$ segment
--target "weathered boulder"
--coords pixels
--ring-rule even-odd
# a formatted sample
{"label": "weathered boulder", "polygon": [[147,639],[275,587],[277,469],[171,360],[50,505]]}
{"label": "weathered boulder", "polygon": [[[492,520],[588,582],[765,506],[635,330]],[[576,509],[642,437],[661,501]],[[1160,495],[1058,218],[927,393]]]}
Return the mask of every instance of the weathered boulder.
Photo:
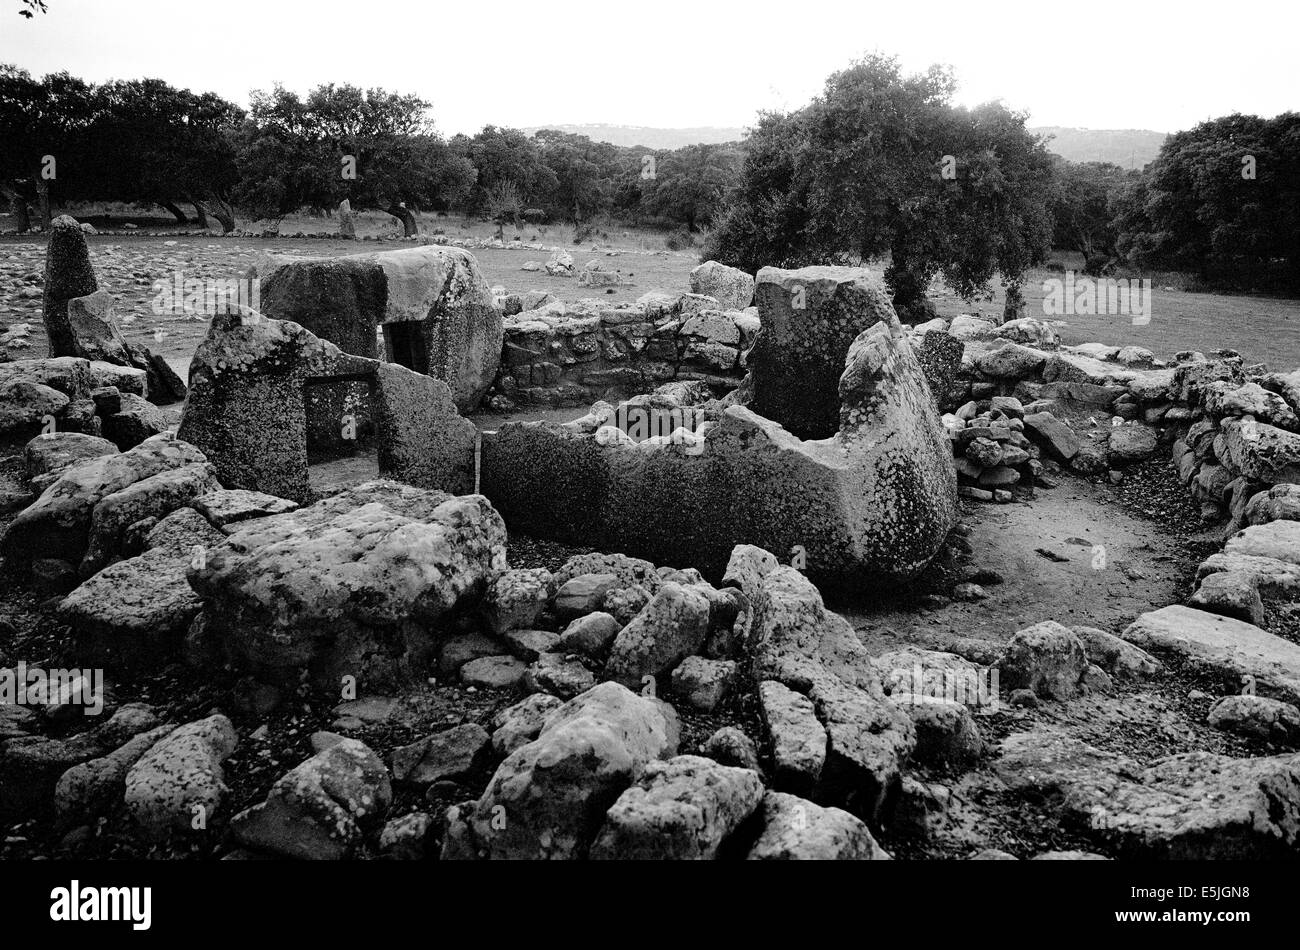
{"label": "weathered boulder", "polygon": [[698,652],[703,645],[708,632],[709,604],[707,597],[692,587],[667,582],[642,612],[618,634],[612,645],[604,676],[631,688],[640,689],[645,677],[661,678],[686,657]]}
{"label": "weathered boulder", "polygon": [[116,669],[164,665],[176,658],[184,634],[198,614],[202,603],[187,581],[187,572],[206,557],[206,553],[223,540],[223,536],[191,508],[181,508],[164,517],[145,537],[145,552],[109,565],[79,585],[57,606],[58,617],[71,628],[79,650],[96,661]]}
{"label": "weathered boulder", "polygon": [[1209,723],[1217,728],[1291,746],[1300,745],[1300,710],[1292,704],[1256,695],[1232,695],[1221,698],[1211,709],[1208,716]]}
{"label": "weathered boulder", "polygon": [[1107,460],[1111,468],[1122,468],[1145,461],[1153,456],[1157,449],[1157,435],[1154,429],[1138,424],[1113,427],[1109,433]]}
{"label": "weathered boulder", "polygon": [[55,432],[37,436],[28,442],[24,450],[24,460],[27,477],[31,480],[44,475],[56,478],[69,468],[81,462],[107,455],[116,455],[119,450],[114,444],[106,439],[82,433],[66,432]]}
{"label": "weathered boulder", "polygon": [[1300,485],[1289,483],[1276,485],[1251,497],[1247,505],[1244,516],[1247,523],[1251,525],[1257,525],[1276,520],[1285,520],[1300,521]]}
{"label": "weathered boulder", "polygon": [[130,768],[125,780],[124,799],[128,813],[143,833],[154,838],[205,830],[227,793],[222,764],[236,748],[238,741],[234,728],[226,717],[218,714],[177,728],[156,743]]}
{"label": "weathered boulder", "polygon": [[812,795],[818,783],[825,764],[827,740],[825,730],[817,718],[811,701],[775,680],[766,680],[759,685],[759,709],[772,754],[773,764],[773,783],[775,787]]}
{"label": "weathered boulder", "polygon": [[92,514],[88,546],[80,568],[83,577],[88,577],[109,563],[120,551],[127,528],[147,518],[161,519],[201,495],[220,488],[211,465],[206,462],[198,462],[163,471],[135,482],[106,497],[96,505]]}
{"label": "weathered boulder", "polygon": [[433,658],[437,623],[451,613],[479,601],[490,577],[505,569],[505,534],[504,522],[482,496],[450,497],[442,493],[381,480],[366,483],[297,511],[244,522],[189,573],[189,582],[204,601],[206,623],[238,663],[277,681],[296,681],[302,667],[321,688],[336,689],[341,675],[391,682],[415,673]]}
{"label": "weathered boulder", "polygon": [[634,785],[622,793],[606,814],[604,824],[589,853],[592,859],[619,860],[705,860],[717,858],[728,837],[753,813],[763,799],[763,785],[757,772],[720,765],[712,759],[683,754],[663,762],[650,762]]}
{"label": "weathered boulder", "polygon": [[146,345],[126,342],[117,325],[112,297],[103,290],[85,296],[73,298],[65,303],[72,342],[70,352],[61,354],[137,369],[144,372],[146,379],[146,393],[151,402],[162,405],[182,401],[186,394],[186,386],[163,357],[153,354]]}
{"label": "weathered boulder", "polygon": [[193,499],[190,505],[216,527],[224,530],[240,522],[254,518],[289,512],[298,509],[297,503],[260,492],[254,492],[241,489],[217,489]]}
{"label": "weathered boulder", "polygon": [[339,860],[353,856],[367,830],[381,822],[393,798],[388,773],[379,757],[359,740],[344,738],[297,766],[274,783],[265,800],[236,815],[231,822],[231,834],[242,846],[283,858],[303,860]]}
{"label": "weathered boulder", "polygon": [[22,735],[7,739],[0,747],[0,814],[32,814],[47,811],[53,803],[53,794],[59,780],[69,769],[81,763],[105,756],[118,749],[136,735],[158,727],[158,717],[150,706],[136,703],[122,705],[105,723],[65,739],[34,735]]}
{"label": "weathered boulder", "polygon": [[809,267],[794,271],[766,266],[758,274],[754,297],[759,310],[762,329],[748,360],[753,378],[754,396],[749,408],[764,418],[770,419],[801,439],[822,439],[835,433],[840,416],[841,393],[839,383],[849,350],[861,333],[879,322],[898,324],[885,288],[864,269],[833,267]]}
{"label": "weathered boulder", "polygon": [[443,856],[530,859],[584,857],[602,825],[607,811],[652,761],[674,755],[680,731],[675,714],[666,704],[635,694],[615,683],[601,683],[550,714],[537,739],[517,749],[504,760],[471,810],[456,817],[462,827],[450,827]]}
{"label": "weathered boulder", "polygon": [[206,461],[205,456],[193,445],[161,435],[149,439],[127,452],[96,457],[69,467],[34,503],[15,518],[0,541],[0,551],[8,564],[25,565],[34,560],[52,558],[76,563],[81,561],[87,550],[95,510],[105,499],[135,483],[162,472]]}
{"label": "weathered boulder", "polygon": [[1102,752],[1053,729],[1041,729],[1008,737],[1001,745],[1002,756],[996,763],[998,775],[1010,788],[1044,798],[1090,837],[1121,857],[1166,860],[1217,860],[1283,858],[1291,856],[1300,840],[1300,754],[1252,758],[1235,758],[1203,752],[1186,753],[1159,759],[1145,768],[1121,756]]}
{"label": "weathered boulder", "polygon": [[865,823],[842,809],[822,806],[790,794],[770,791],[764,794],[762,804],[763,829],[747,855],[749,860],[888,860],[889,855],[876,843]]}
{"label": "weathered boulder", "polygon": [[716,261],[709,261],[695,267],[690,274],[690,284],[692,293],[714,297],[723,310],[743,310],[751,305],[754,296],[755,280],[751,275],[736,268],[726,266]]}
{"label": "weathered boulder", "polygon": [[134,736],[121,746],[105,755],[73,766],[61,776],[55,788],[54,799],[56,815],[62,824],[69,826],[89,822],[102,815],[107,814],[123,800],[127,775],[136,762],[160,740],[175,729],[175,725],[163,725]]}
{"label": "weathered boulder", "polygon": [[489,584],[483,603],[483,613],[488,626],[493,633],[500,635],[511,629],[527,629],[535,626],[537,621],[554,591],[553,579],[549,571],[543,568],[507,570]]}
{"label": "weathered boulder", "polygon": [[427,787],[439,781],[455,781],[466,778],[483,762],[491,740],[489,733],[480,724],[466,723],[423,738],[392,751],[392,780],[423,787]]}
{"label": "weathered boulder", "polygon": [[1193,663],[1241,677],[1249,677],[1261,694],[1300,705],[1300,646],[1245,622],[1185,606],[1173,605],[1143,614],[1122,632],[1123,638],[1145,649],[1160,649],[1176,653]]}
{"label": "weathered boulder", "polygon": [[1268,483],[1300,482],[1300,435],[1250,418],[1232,418],[1224,421],[1221,427],[1224,438],[1225,461],[1238,473],[1251,479]]}
{"label": "weathered boulder", "polygon": [[500,756],[506,756],[537,738],[549,716],[563,705],[562,700],[550,694],[538,692],[531,695],[496,714],[492,722],[494,730],[491,735],[492,748]]}
{"label": "weathered boulder", "polygon": [[1046,621],[1017,632],[1010,640],[998,662],[1002,686],[1010,690],[1030,689],[1043,698],[1061,700],[1072,699],[1078,691],[1080,680],[1088,666],[1088,657],[1078,637],[1069,629],[1054,621]]}

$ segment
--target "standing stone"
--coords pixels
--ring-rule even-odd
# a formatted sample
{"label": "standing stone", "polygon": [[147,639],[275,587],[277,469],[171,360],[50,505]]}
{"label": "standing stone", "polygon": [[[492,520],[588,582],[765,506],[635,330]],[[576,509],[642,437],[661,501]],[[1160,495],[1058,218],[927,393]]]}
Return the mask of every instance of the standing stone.
{"label": "standing stone", "polygon": [[78,222],[70,216],[62,215],[53,221],[48,245],[44,278],[43,314],[51,357],[78,355],[74,337],[68,316],[68,303],[71,299],[95,293],[98,289],[85,237]]}
{"label": "standing stone", "polygon": [[880,321],[896,320],[889,297],[882,285],[863,268],[818,266],[794,270],[765,267],[759,272],[755,296],[762,328],[749,357],[754,393],[751,410],[778,423],[802,439],[821,439],[835,434],[840,418],[839,384],[850,346],[861,333]]}
{"label": "standing stone", "polygon": [[692,293],[715,298],[724,311],[743,310],[750,306],[754,295],[755,279],[744,271],[724,265],[716,261],[708,261],[691,270],[690,281]]}
{"label": "standing stone", "polygon": [[349,199],[344,199],[340,204],[338,208],[339,222],[339,235],[342,239],[351,240],[355,240],[356,236],[355,225],[355,221]]}

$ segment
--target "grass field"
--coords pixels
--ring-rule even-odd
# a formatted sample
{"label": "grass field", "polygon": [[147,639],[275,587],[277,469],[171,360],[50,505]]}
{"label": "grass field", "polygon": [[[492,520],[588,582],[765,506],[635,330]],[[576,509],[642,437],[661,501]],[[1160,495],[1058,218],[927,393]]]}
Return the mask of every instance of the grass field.
{"label": "grass field", "polygon": [[[116,295],[125,336],[161,352],[183,372],[207,325],[205,320],[152,312],[153,282],[181,271],[187,277],[222,279],[239,278],[260,254],[274,253],[331,256],[409,246],[405,244],[291,238],[230,238],[213,235],[164,237],[136,235],[126,231],[89,238],[101,287]],[[479,248],[472,251],[489,283],[513,291],[546,290],[567,301],[595,295],[614,303],[632,301],[649,290],[689,291],[689,272],[698,262],[698,251],[667,251],[662,232],[611,226],[591,242],[575,247],[570,225],[506,230],[506,238],[545,244],[548,250]],[[1300,301],[1257,296],[1196,293],[1180,289],[1173,283],[1153,282],[1151,322],[1135,327],[1127,317],[1070,315],[1059,329],[1064,342],[1145,346],[1164,359],[1181,350],[1237,349],[1249,360],[1287,371],[1300,366]],[[40,298],[26,278],[43,270],[45,247],[40,236],[0,238],[0,325],[29,322],[40,334]],[[527,260],[545,261],[552,246],[568,249],[579,266],[594,258],[631,276],[633,283],[608,292],[577,287],[576,280],[520,270]],[[971,312],[1000,317],[1004,301],[999,287],[991,300],[967,302],[937,286],[931,296],[943,317]],[[450,238],[490,238],[496,231],[491,223],[425,216],[420,225],[424,234],[440,229]],[[131,217],[130,208],[101,207],[79,212],[90,221],[116,228],[131,218],[143,229],[181,229],[168,219]],[[1061,276],[1046,269],[1030,273],[1023,286],[1029,316],[1043,318],[1044,279]],[[330,218],[302,216],[282,221],[280,234],[326,232],[338,226]],[[357,233],[396,236],[396,222],[386,214],[360,214]],[[44,355],[44,342],[36,336],[31,355]],[[0,215],[0,231],[8,225]]]}

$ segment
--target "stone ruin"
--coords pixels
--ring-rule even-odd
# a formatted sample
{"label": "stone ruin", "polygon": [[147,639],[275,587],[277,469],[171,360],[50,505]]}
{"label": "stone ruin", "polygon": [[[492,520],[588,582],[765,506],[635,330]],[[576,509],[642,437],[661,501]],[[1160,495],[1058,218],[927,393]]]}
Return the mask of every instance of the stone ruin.
{"label": "stone ruin", "polygon": [[310,454],[371,443],[377,452],[380,473],[415,485],[464,493],[474,489],[474,426],[458,414],[447,383],[386,361],[352,356],[293,322],[254,316],[227,315],[214,317],[208,335],[196,351],[190,374],[191,387],[177,436],[207,453],[224,485],[305,501],[310,493]]}
{"label": "stone ruin", "polygon": [[325,259],[270,257],[254,266],[249,276],[260,280],[260,313],[269,318],[293,321],[352,356],[379,359],[378,337],[382,333],[384,361],[445,381],[460,412],[475,410],[495,378],[502,351],[502,316],[472,256],[464,250],[438,246],[427,246]]}
{"label": "stone ruin", "polygon": [[[619,550],[656,561],[687,562],[714,576],[723,568],[735,544],[752,543],[787,556],[797,550],[818,584],[867,590],[912,577],[930,561],[955,521],[956,481],[947,439],[934,410],[929,387],[888,301],[863,273],[820,268],[782,273],[784,281],[825,282],[872,308],[858,318],[878,313],[882,319],[844,345],[846,360],[802,361],[804,388],[818,393],[833,383],[838,388],[837,429],[829,438],[803,441],[754,409],[764,384],[755,361],[751,404],[690,406],[677,397],[595,407],[587,417],[568,423],[510,422],[484,437],[482,489],[509,521],[536,535]],[[808,309],[784,330],[795,353],[826,342],[827,326],[841,327],[852,305],[830,293],[810,296]],[[641,414],[679,419],[684,424],[637,442],[624,420]],[[788,391],[765,402],[780,410],[793,394]]]}
{"label": "stone ruin", "polygon": [[[1049,327],[1031,319],[981,327],[967,317],[904,330],[872,280],[853,270],[763,271],[757,283],[758,319],[799,360],[806,401],[776,348],[749,350],[750,379],[720,400],[710,380],[685,377],[566,425],[511,422],[483,439],[481,496],[473,490],[474,431],[457,406],[496,372],[454,350],[492,335],[492,326],[417,327],[385,336],[385,357],[438,339],[445,348],[424,374],[378,354],[393,298],[419,301],[412,323],[438,322],[452,307],[440,287],[469,288],[470,308],[482,305],[476,268],[424,247],[419,258],[287,262],[262,275],[270,312],[217,317],[195,358],[181,429],[109,441],[91,431],[126,411],[121,397],[147,392],[147,370],[75,356],[0,365],[0,431],[20,439],[47,413],[60,423],[23,446],[24,497],[0,542],[6,576],[55,598],[61,652],[106,667],[123,686],[180,663],[221,693],[222,707],[114,701],[90,728],[76,728],[64,700],[44,712],[0,705],[0,813],[39,833],[105,824],[151,846],[237,858],[889,859],[884,845],[923,841],[944,853],[1005,860],[982,829],[1005,815],[1048,815],[1098,853],[1152,858],[1292,858],[1300,846],[1300,755],[1300,687],[1300,646],[1261,628],[1260,600],[1300,592],[1300,387],[1294,374],[1268,373],[1231,353],[1181,354],[1168,366],[1133,348],[1061,347]],[[1119,634],[1044,620],[998,642],[964,637],[947,653],[902,643],[871,653],[849,621],[826,607],[819,586],[871,592],[914,576],[944,545],[960,497],[993,501],[1012,484],[1031,490],[1064,473],[1119,473],[1164,447],[1209,520],[1225,519],[1226,544],[1202,563],[1189,601],[1146,611]],[[1081,700],[1085,713],[1116,686],[1170,675],[1227,685],[1207,718],[1249,753],[1189,752],[1138,760],[1088,744],[1055,723]],[[311,753],[249,796],[228,775],[261,752],[276,709],[312,710],[323,696],[335,720],[310,736]],[[314,447],[332,449],[341,412],[373,443],[386,477],[315,498],[306,477]],[[508,565],[507,525],[621,553],[575,554],[556,570]],[[744,316],[748,281],[709,266],[692,286]],[[991,671],[1016,709],[996,741],[984,716],[1001,705],[998,689],[944,692]],[[451,727],[421,704],[449,692],[459,704]],[[222,818],[220,840],[191,826],[195,807]],[[697,726],[722,712],[734,718],[704,739]],[[340,682],[351,676],[362,693],[335,706]],[[1053,704],[1029,729],[1016,724],[1036,705]],[[1075,850],[1038,857],[1097,857]]]}
{"label": "stone ruin", "polygon": [[179,401],[185,397],[186,387],[164,359],[151,353],[145,345],[125,342],[116,323],[111,295],[99,290],[82,227],[73,219],[65,214],[55,219],[51,226],[44,283],[44,319],[51,357],[74,357],[145,370],[148,380],[146,394],[152,402],[163,404]]}

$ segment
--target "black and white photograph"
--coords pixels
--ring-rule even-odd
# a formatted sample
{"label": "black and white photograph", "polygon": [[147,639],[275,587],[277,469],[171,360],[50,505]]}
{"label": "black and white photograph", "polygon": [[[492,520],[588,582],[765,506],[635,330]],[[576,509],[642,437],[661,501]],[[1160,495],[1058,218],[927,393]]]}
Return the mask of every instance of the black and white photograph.
{"label": "black and white photograph", "polygon": [[908,917],[927,933],[1205,934],[1222,944],[1286,919],[1300,829],[1300,14],[1291,2],[910,3],[317,0],[0,0],[0,907],[13,930],[194,936],[289,913],[265,931],[329,936],[349,905],[507,921],[507,893],[580,912],[622,903],[621,927],[653,935],[683,903],[714,917],[802,920],[810,907]]}

